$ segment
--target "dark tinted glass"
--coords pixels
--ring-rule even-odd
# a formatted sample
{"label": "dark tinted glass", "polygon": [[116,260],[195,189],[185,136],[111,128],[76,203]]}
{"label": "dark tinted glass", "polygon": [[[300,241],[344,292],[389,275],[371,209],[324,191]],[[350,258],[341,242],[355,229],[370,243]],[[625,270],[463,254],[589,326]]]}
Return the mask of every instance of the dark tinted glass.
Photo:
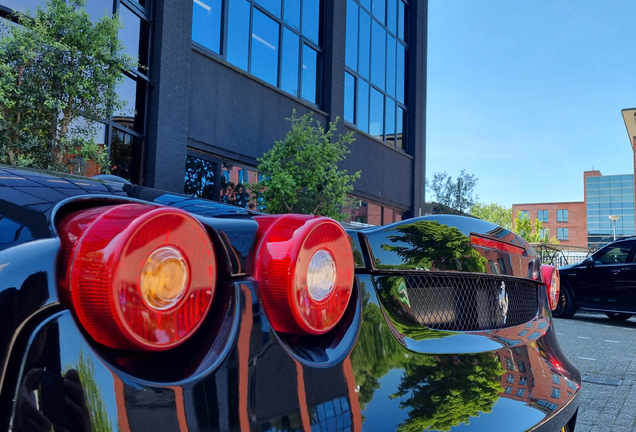
{"label": "dark tinted glass", "polygon": [[287,24],[291,26],[297,30],[300,30],[300,24],[301,0],[284,0],[284,19]]}
{"label": "dark tinted glass", "polygon": [[188,195],[213,200],[218,200],[219,196],[214,194],[215,174],[217,167],[216,163],[208,161],[188,155],[186,158],[186,166],[184,184],[184,193]]}
{"label": "dark tinted glass", "polygon": [[140,18],[132,12],[126,7],[122,5],[120,8],[119,13],[122,27],[119,31],[119,37],[125,47],[124,52],[133,57],[137,62],[139,59],[139,46],[141,25],[140,22]]}
{"label": "dark tinted glass", "polygon": [[270,12],[276,16],[279,17],[281,16],[281,0],[257,0],[257,3]]}
{"label": "dark tinted glass", "polygon": [[221,41],[221,4],[222,0],[194,0],[193,8],[192,37],[193,41],[197,42],[217,53],[220,53]]}
{"label": "dark tinted glass", "polygon": [[303,45],[302,86],[302,97],[307,100],[313,103],[317,103],[317,83],[318,61],[318,53],[307,45]]}
{"label": "dark tinted glass", "polygon": [[405,103],[405,80],[407,79],[405,75],[405,50],[404,45],[398,44],[397,51],[397,74],[396,78],[397,84],[396,94],[397,96],[397,100],[402,103]]}
{"label": "dark tinted glass", "polygon": [[345,104],[344,119],[350,123],[354,123],[355,95],[355,77],[345,71]]}
{"label": "dark tinted glass", "polygon": [[303,2],[302,15],[302,34],[317,44],[319,43],[320,3],[320,0],[306,0]]}
{"label": "dark tinted glass", "polygon": [[372,12],[375,17],[383,24],[385,23],[385,16],[386,0],[372,0]]}
{"label": "dark tinted glass", "polygon": [[369,11],[371,10],[371,0],[360,0],[359,3],[365,8]]}
{"label": "dark tinted glass", "polygon": [[365,132],[369,132],[369,85],[365,81],[358,79],[358,90],[357,113],[357,125],[359,129]]}
{"label": "dark tinted glass", "polygon": [[386,132],[386,141],[393,145],[395,141],[395,118],[396,106],[395,101],[390,98],[386,98],[385,128]]}
{"label": "dark tinted glass", "polygon": [[371,91],[371,97],[369,131],[368,133],[381,139],[383,138],[384,128],[384,95],[376,90],[372,88]]}
{"label": "dark tinted glass", "polygon": [[347,5],[346,35],[346,65],[357,71],[358,49],[358,5],[352,0],[348,0]]}
{"label": "dark tinted glass", "polygon": [[110,159],[111,165],[111,174],[116,175],[131,181],[132,175],[131,171],[132,167],[133,149],[136,138],[129,134],[116,128],[112,128],[111,137]]}
{"label": "dark tinted glass", "polygon": [[298,90],[299,58],[300,47],[299,36],[287,29],[284,29],[283,35],[282,58],[281,83],[281,88],[285,91],[297,97],[299,96]]}
{"label": "dark tinted glass", "polygon": [[372,30],[372,41],[371,58],[372,62],[371,75],[371,82],[380,88],[380,89],[385,90],[385,79],[386,57],[386,31],[373,19]]}
{"label": "dark tinted glass", "polygon": [[249,1],[243,0],[229,0],[228,36],[227,59],[229,62],[245,70],[248,70],[249,23],[250,9]]}
{"label": "dark tinted glass", "polygon": [[358,70],[361,75],[366,78],[369,79],[371,36],[371,17],[365,12],[361,10],[360,13],[360,22],[359,45],[359,57]]}
{"label": "dark tinted glass", "polygon": [[[100,19],[106,16],[111,18],[113,9],[113,0],[88,0],[84,8],[89,15],[90,15],[93,22],[97,22]],[[0,0],[0,3],[4,3],[4,0]]]}
{"label": "dark tinted glass", "polygon": [[386,24],[389,30],[394,34],[396,34],[397,28],[397,4],[398,0],[387,0],[387,20]]}
{"label": "dark tinted glass", "polygon": [[279,31],[280,25],[263,13],[255,9],[253,17],[252,44],[251,73],[256,76],[273,85],[277,85],[278,65],[278,49]]}
{"label": "dark tinted glass", "polygon": [[386,90],[389,95],[395,97],[396,93],[396,83],[397,57],[397,43],[395,38],[387,34],[387,43],[386,66]]}
{"label": "dark tinted glass", "polygon": [[401,0],[398,3],[399,8],[398,9],[398,36],[402,41],[408,42],[407,38],[408,32],[408,12],[409,14],[408,7]]}
{"label": "dark tinted glass", "polygon": [[114,111],[113,116],[134,117],[136,106],[136,90],[137,85],[136,81],[124,75],[124,81],[118,85],[117,89],[117,93],[120,99],[126,103],[125,107]]}

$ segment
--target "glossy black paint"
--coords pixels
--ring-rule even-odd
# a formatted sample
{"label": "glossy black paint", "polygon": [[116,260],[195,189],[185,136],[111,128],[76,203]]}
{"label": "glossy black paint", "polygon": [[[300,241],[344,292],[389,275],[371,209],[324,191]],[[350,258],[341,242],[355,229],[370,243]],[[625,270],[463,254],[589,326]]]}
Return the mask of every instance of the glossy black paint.
{"label": "glossy black paint", "polygon": [[[444,216],[416,219],[389,226],[348,232],[352,239],[356,269],[354,294],[343,320],[334,330],[322,336],[297,336],[274,333],[260,304],[257,282],[249,276],[256,225],[250,214],[241,209],[139,187],[3,169],[4,181],[61,185],[73,192],[71,196],[52,198],[37,209],[24,203],[9,208],[11,186],[0,186],[0,218],[8,207],[11,223],[24,228],[0,249],[0,366],[0,430],[46,430],[49,421],[76,430],[111,431],[220,431],[321,430],[325,431],[444,430],[558,430],[577,415],[580,375],[559,349],[544,288],[536,279],[538,268],[534,251],[514,234],[478,220]],[[78,325],[71,312],[59,304],[56,288],[56,256],[59,245],[54,224],[56,216],[88,206],[131,200],[177,206],[195,214],[207,228],[221,258],[225,260],[212,310],[194,337],[176,349],[162,353],[121,352],[98,345]],[[453,332],[420,328],[416,339],[395,318],[390,296],[382,295],[382,279],[408,274],[419,274],[433,270],[506,279],[521,278],[536,285],[538,307],[535,317],[523,325],[473,332]],[[460,255],[422,253],[432,246],[404,235],[422,227],[451,235],[459,244]],[[493,248],[473,243],[470,236],[495,241]],[[8,224],[2,233],[6,234],[16,227]],[[27,228],[30,236],[20,234]]]}
{"label": "glossy black paint", "polygon": [[[568,313],[578,309],[594,310],[615,313],[636,314],[636,241],[632,238],[611,243],[598,251],[581,263],[559,267],[562,283],[569,296],[568,300],[573,304],[574,309],[569,309]],[[623,315],[626,319],[629,315]]]}

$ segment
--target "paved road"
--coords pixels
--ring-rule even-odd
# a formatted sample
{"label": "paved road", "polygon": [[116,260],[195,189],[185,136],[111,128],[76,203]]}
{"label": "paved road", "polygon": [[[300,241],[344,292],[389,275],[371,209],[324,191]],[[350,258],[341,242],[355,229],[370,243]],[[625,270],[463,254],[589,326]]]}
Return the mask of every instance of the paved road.
{"label": "paved road", "polygon": [[562,347],[567,356],[578,368],[584,381],[582,387],[581,401],[577,421],[576,432],[636,432],[636,317],[620,322],[612,321],[603,314],[587,312],[579,312],[570,320],[556,319],[555,327]]}

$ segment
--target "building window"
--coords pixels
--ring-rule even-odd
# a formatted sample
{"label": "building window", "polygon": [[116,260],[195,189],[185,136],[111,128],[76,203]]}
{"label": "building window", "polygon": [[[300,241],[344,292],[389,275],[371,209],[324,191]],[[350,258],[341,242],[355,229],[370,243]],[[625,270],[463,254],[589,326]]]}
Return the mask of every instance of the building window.
{"label": "building window", "polygon": [[521,210],[518,215],[519,219],[528,218],[529,218],[529,211],[527,210]]}
{"label": "building window", "polygon": [[560,240],[569,240],[569,228],[557,228],[557,239]]}
{"label": "building window", "polygon": [[506,358],[506,366],[507,370],[514,370],[514,362],[510,359]]}
{"label": "building window", "polygon": [[408,45],[408,26],[409,6],[405,0],[376,1],[370,9],[370,1],[347,0],[345,75],[345,120],[365,132],[399,149],[404,149],[406,127],[405,123],[407,106],[406,93]]}
{"label": "building window", "polygon": [[516,395],[516,396],[521,397],[523,396],[525,389],[521,388],[517,390]]}
{"label": "building window", "polygon": [[556,388],[553,388],[552,391],[551,397],[556,399],[560,399],[560,395],[561,393],[560,389]]}
{"label": "building window", "polygon": [[566,209],[562,209],[564,210],[557,210],[557,222],[568,222],[568,210]]}
{"label": "building window", "polygon": [[[146,113],[149,82],[150,28],[150,0],[87,0],[84,9],[94,24],[104,17],[112,17],[113,10],[118,11],[122,27],[118,30],[118,36],[125,48],[124,52],[132,57],[141,67],[123,71],[123,81],[114,89],[125,106],[118,110],[114,110],[107,118],[96,120],[84,120],[87,127],[94,128],[93,143],[107,147],[111,163],[110,170],[112,174],[117,175],[138,184],[142,181],[142,158],[146,129]],[[44,0],[0,0],[0,5],[23,13],[27,7],[32,15],[38,6],[44,6]],[[0,9],[0,15],[17,22],[17,15],[8,15]]]}
{"label": "building window", "polygon": [[520,377],[519,381],[519,385],[527,385],[527,377]]}
{"label": "building window", "polygon": [[540,238],[542,239],[546,239],[549,235],[549,229],[547,228],[541,228],[540,231]]}
{"label": "building window", "polygon": [[193,22],[192,37],[193,41],[212,51],[236,66],[298,98],[319,106],[320,83],[322,58],[321,37],[322,20],[321,15],[321,0],[193,0]]}
{"label": "building window", "polygon": [[512,390],[512,387],[511,386],[507,386],[505,390],[505,394],[511,394]]}
{"label": "building window", "polygon": [[526,372],[526,370],[525,363],[520,361],[516,363],[518,364],[518,370],[521,372]]}
{"label": "building window", "polygon": [[510,374],[508,374],[507,377],[507,382],[510,383],[514,383],[514,376]]}
{"label": "building window", "polygon": [[548,210],[538,210],[537,213],[537,219],[541,221],[542,222],[548,222]]}

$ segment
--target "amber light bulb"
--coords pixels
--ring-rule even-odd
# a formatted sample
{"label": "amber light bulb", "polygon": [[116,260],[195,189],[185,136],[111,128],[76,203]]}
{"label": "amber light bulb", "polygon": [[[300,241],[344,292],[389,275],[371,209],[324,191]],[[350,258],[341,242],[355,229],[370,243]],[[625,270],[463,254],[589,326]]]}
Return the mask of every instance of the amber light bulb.
{"label": "amber light bulb", "polygon": [[177,304],[187,290],[189,279],[189,269],[186,260],[177,248],[171,246],[167,246],[154,250],[147,259],[143,267],[140,282],[140,290],[143,297],[147,304],[151,307],[158,310],[165,310]]}

